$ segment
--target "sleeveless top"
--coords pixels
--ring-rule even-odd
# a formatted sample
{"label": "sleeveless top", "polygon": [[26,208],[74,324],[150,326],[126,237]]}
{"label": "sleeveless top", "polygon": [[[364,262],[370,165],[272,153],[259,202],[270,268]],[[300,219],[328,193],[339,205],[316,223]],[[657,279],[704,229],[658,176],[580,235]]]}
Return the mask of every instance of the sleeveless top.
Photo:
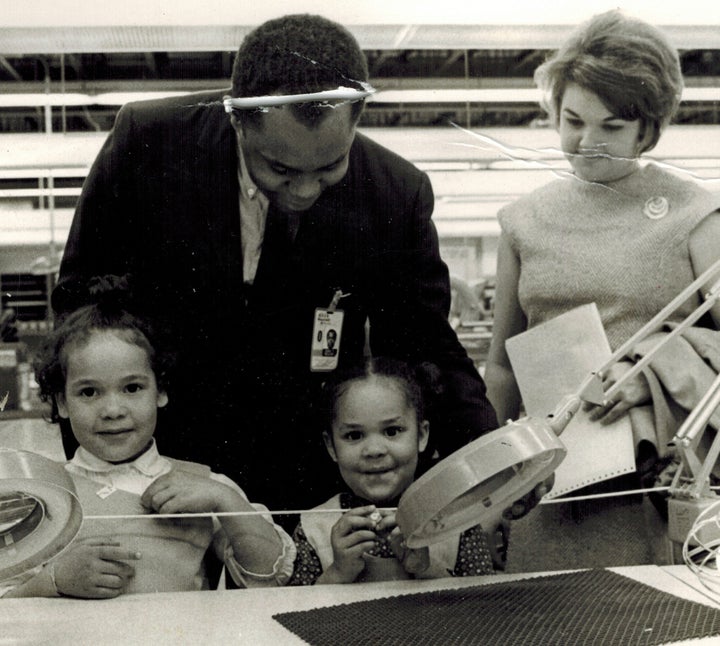
{"label": "sleeveless top", "polygon": [[[585,182],[573,176],[553,181],[505,207],[497,214],[500,224],[520,262],[518,297],[529,328],[578,306],[592,302],[597,304],[611,348],[616,349],[695,279],[689,251],[689,235],[705,217],[720,207],[720,194],[714,194],[649,162],[628,176],[606,184]],[[681,320],[701,303],[697,293],[671,316],[670,320]]]}
{"label": "sleeveless top", "polygon": [[[77,474],[71,474],[85,516],[130,515],[148,514],[148,519],[98,520],[90,518],[84,519],[76,541],[101,536],[116,540],[129,549],[141,552],[140,560],[130,562],[135,568],[135,575],[128,586],[125,594],[136,593],[202,590],[208,588],[203,562],[206,551],[212,544],[214,532],[211,518],[163,519],[151,520],[152,516],[141,503],[139,495],[118,489],[105,498],[97,494],[104,486]],[[175,468],[209,476],[211,470],[207,466],[167,458]]]}

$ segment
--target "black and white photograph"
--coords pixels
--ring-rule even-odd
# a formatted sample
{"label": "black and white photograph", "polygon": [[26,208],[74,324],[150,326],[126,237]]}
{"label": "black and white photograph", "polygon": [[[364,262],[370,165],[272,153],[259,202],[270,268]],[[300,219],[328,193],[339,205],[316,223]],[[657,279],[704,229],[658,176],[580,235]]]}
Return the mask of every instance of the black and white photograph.
{"label": "black and white photograph", "polygon": [[268,0],[257,5],[222,0],[0,1],[0,643],[14,646],[79,644],[433,646],[720,644],[720,4],[709,0],[417,1]]}

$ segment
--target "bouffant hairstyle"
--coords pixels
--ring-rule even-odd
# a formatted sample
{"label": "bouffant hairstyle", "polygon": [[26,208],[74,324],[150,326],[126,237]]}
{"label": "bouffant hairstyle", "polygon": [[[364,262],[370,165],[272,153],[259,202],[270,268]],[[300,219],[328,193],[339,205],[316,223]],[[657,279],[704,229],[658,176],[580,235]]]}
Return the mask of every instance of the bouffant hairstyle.
{"label": "bouffant hairstyle", "polygon": [[642,125],[646,143],[640,152],[646,152],[656,145],[663,129],[668,125],[678,108],[683,88],[683,81],[678,53],[663,33],[657,28],[638,19],[627,16],[618,10],[612,10],[595,16],[579,27],[557,51],[535,71],[535,81],[545,95],[545,108],[557,126],[559,122],[560,108],[567,84],[574,83],[596,94],[609,111],[621,118],[632,121],[639,119]]}
{"label": "bouffant hairstyle", "polygon": [[[351,33],[341,25],[320,16],[308,14],[294,14],[267,21],[250,32],[244,39],[235,58],[232,76],[232,97],[264,96],[274,94],[302,94],[334,89],[340,86],[362,90],[368,79],[367,61],[358,43]],[[289,105],[298,120],[311,127],[319,123],[328,112],[328,107],[315,103]],[[261,127],[262,109],[248,110],[235,109],[233,113],[243,126]],[[365,102],[360,100],[352,104],[352,117],[357,122]]]}

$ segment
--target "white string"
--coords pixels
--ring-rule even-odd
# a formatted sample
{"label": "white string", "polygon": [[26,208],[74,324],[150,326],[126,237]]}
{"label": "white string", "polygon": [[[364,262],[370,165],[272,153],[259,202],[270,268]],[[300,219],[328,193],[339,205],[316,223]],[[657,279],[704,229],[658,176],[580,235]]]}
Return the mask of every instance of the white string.
{"label": "white string", "polygon": [[[82,517],[86,520],[136,519],[161,519],[186,518],[223,517],[269,515],[298,515],[306,513],[345,513],[348,509],[324,509],[284,510],[278,510],[274,511],[264,510],[253,510],[230,512],[198,512],[163,514],[154,514],[150,513],[146,514],[110,515],[91,515]],[[386,508],[377,508],[378,511],[385,512],[394,512],[398,509],[393,507]]]}
{"label": "white string", "polygon": [[569,502],[582,501],[596,499],[648,493],[653,492],[661,492],[669,490],[670,486],[665,486],[661,487],[647,488],[640,489],[584,495],[584,496],[565,497],[550,499],[542,499],[539,504],[551,504]]}
{"label": "white string", "polygon": [[[224,517],[267,515],[298,515],[306,513],[345,513],[348,509],[319,509],[250,511],[222,512],[200,512],[165,514],[141,514],[119,515],[96,515],[84,516],[84,520],[135,519],[160,519],[183,518]],[[663,492],[669,490],[669,486],[631,490],[549,499],[542,499],[539,504],[544,505],[588,500],[642,494],[652,492]],[[397,512],[397,507],[378,508],[379,511],[390,512]]]}

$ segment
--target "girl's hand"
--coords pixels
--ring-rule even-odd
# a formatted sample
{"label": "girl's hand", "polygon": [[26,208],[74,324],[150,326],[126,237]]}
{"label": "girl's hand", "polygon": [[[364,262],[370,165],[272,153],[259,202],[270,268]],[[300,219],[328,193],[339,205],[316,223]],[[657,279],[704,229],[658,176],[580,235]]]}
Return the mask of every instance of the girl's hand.
{"label": "girl's hand", "polygon": [[126,561],[133,561],[141,558],[140,553],[126,548],[110,538],[99,537],[79,542],[72,546],[49,566],[54,568],[54,580],[57,591],[62,595],[81,598],[96,599],[114,598],[124,593],[135,572],[134,566]]}
{"label": "girl's hand", "polygon": [[391,533],[389,539],[391,548],[406,571],[410,574],[419,574],[425,571],[430,566],[429,557],[429,551],[428,547],[412,549],[407,547],[403,536],[399,527],[395,527]]}
{"label": "girl's hand", "polygon": [[416,549],[410,549],[405,544],[404,538],[396,521],[396,515],[394,511],[377,512],[381,514],[381,518],[377,524],[376,528],[376,532],[381,535],[389,534],[389,541],[391,549],[395,555],[409,574],[418,574],[426,570],[429,566],[429,551],[427,547]]}
{"label": "girl's hand", "polygon": [[[206,476],[194,474],[180,469],[174,469],[152,481],[142,495],[141,502],[147,508],[159,514],[183,514],[188,513],[211,514],[231,514],[217,518],[232,549],[235,561],[251,573],[274,573],[274,565],[283,552],[282,540],[272,523],[262,516],[239,491],[221,481]],[[186,519],[178,518],[169,522],[186,523]]]}
{"label": "girl's hand", "polygon": [[225,510],[224,502],[235,498],[236,494],[228,487],[208,477],[189,473],[178,469],[174,469],[159,477],[148,486],[141,498],[141,503],[147,508],[159,514],[194,513],[208,513]]}
{"label": "girl's hand", "polygon": [[369,517],[376,509],[374,505],[370,505],[349,510],[337,521],[331,532],[331,543],[333,551],[334,561],[328,572],[327,582],[353,582],[365,568],[365,562],[362,556],[373,547],[376,539],[375,529],[375,521]]}
{"label": "girl's hand", "polygon": [[375,523],[375,530],[378,534],[383,535],[391,533],[397,526],[396,517],[396,513],[393,511],[384,511],[376,510],[370,517]]}
{"label": "girl's hand", "polygon": [[[638,373],[634,378],[623,384],[621,388],[614,394],[612,399],[604,406],[600,406],[589,403],[585,404],[584,409],[591,411],[589,416],[592,421],[599,421],[603,425],[611,424],[620,418],[631,408],[651,401],[651,394],[647,380],[642,373]],[[632,361],[621,361],[611,366],[602,377],[602,385],[605,392],[611,387],[626,373],[633,367]]]}

